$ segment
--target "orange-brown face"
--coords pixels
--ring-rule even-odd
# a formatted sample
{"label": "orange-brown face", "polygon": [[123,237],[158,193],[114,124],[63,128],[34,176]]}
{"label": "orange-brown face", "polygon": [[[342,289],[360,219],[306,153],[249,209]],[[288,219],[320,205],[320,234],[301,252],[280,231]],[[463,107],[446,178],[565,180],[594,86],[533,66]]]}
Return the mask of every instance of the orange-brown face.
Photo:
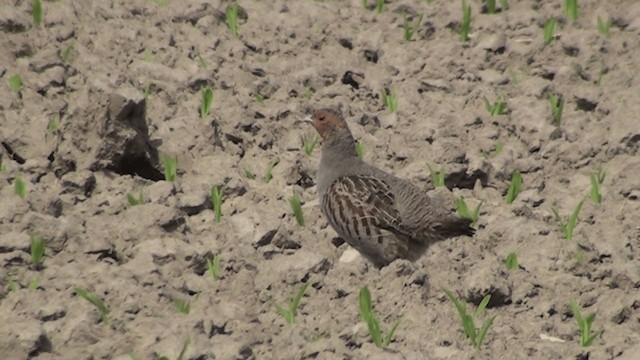
{"label": "orange-brown face", "polygon": [[322,109],[314,112],[312,116],[312,124],[323,140],[326,140],[330,135],[339,131],[349,131],[346,124],[337,114],[330,110],[326,109]]}

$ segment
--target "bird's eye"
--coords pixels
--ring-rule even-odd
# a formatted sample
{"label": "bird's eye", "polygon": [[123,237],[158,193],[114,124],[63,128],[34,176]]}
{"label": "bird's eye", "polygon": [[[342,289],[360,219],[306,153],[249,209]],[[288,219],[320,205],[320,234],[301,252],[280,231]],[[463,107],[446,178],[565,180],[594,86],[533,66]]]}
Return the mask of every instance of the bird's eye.
{"label": "bird's eye", "polygon": [[325,119],[325,116],[323,115],[322,114],[319,118],[319,119],[322,123]]}

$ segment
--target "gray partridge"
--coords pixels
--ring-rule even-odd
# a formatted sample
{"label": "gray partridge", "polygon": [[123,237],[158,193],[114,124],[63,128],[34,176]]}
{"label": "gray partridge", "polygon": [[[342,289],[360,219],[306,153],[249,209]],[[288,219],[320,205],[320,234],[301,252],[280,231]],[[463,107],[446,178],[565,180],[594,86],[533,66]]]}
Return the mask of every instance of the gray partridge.
{"label": "gray partridge", "polygon": [[472,236],[475,231],[471,226],[471,220],[459,217],[453,213],[443,204],[437,203],[409,181],[402,179],[368,164],[358,157],[355,148],[355,141],[345,121],[332,110],[322,109],[314,112],[310,120],[322,139],[322,153],[318,173],[317,188],[322,211],[330,224],[339,236],[378,267],[382,267],[399,258],[415,261],[425,252],[429,245],[437,241],[461,235]]}

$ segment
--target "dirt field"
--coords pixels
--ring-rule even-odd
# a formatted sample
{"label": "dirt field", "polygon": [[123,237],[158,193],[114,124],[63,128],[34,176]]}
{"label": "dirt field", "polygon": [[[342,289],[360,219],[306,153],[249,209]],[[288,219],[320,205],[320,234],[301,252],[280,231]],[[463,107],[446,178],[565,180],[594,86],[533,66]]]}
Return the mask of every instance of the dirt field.
{"label": "dirt field", "polygon": [[[561,0],[508,1],[510,7],[489,15],[480,0],[469,0],[472,16],[469,42],[459,39],[462,11],[460,1],[387,1],[380,15],[357,0],[240,0],[238,36],[233,38],[225,21],[226,1],[43,1],[42,25],[33,26],[31,0],[0,1],[0,305],[0,359],[176,359],[186,343],[185,359],[638,359],[640,349],[640,1],[579,1],[579,18],[569,21]],[[365,159],[449,200],[461,195],[472,209],[482,202],[476,236],[439,242],[417,262],[397,261],[379,271],[338,239],[320,212],[315,185],[320,146],[308,157],[302,153],[302,139],[314,135],[313,127],[299,121],[313,109],[326,107],[340,110],[365,148]],[[475,324],[496,316],[479,350],[465,337],[457,311],[442,289],[452,289],[472,313],[485,295],[493,296],[486,311]],[[367,284],[384,332],[404,315],[387,350],[376,348],[359,313],[358,293]],[[596,313],[591,332],[604,331],[589,347],[580,347],[580,332],[569,303],[574,299],[586,314]],[[294,324],[288,325],[273,304],[286,304],[307,280],[313,282],[302,299]],[[566,222],[584,198],[571,241],[565,238],[552,209]],[[504,202],[513,171],[522,172],[523,189],[511,205]],[[178,178],[173,182],[164,181],[162,157],[177,156]],[[223,187],[222,222],[215,223],[210,187]],[[306,226],[299,227],[287,200],[295,193],[302,199]],[[47,248],[41,266],[32,265],[31,239],[42,238]],[[605,172],[599,205],[590,196],[590,175]],[[93,304],[77,294],[80,287],[102,300],[110,312],[105,320]],[[214,91],[210,115],[200,118],[201,91],[206,86]],[[549,97],[557,94],[565,105],[559,125],[554,123]],[[445,187],[434,190],[428,166],[445,169]],[[397,95],[398,111],[390,114],[380,97],[384,88]],[[424,15],[411,41],[403,38],[404,13],[413,25]],[[556,19],[554,40],[545,46],[542,30],[548,19]],[[484,97],[492,104],[504,98],[506,111],[493,117],[485,107]],[[218,279],[214,281],[207,267],[215,255],[220,262]],[[515,252],[520,266],[507,271],[505,257]],[[143,196],[143,204],[131,207],[126,195]],[[26,185],[25,198],[18,196],[14,185],[22,180]],[[271,162],[276,163],[270,182],[263,179]],[[610,19],[609,37],[603,34]]]}

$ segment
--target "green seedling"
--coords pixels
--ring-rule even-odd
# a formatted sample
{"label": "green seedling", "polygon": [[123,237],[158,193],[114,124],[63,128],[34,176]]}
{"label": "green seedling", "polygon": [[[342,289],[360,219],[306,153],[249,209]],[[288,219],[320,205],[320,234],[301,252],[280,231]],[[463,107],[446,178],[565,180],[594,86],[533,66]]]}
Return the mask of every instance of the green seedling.
{"label": "green seedling", "polygon": [[596,338],[602,334],[604,330],[601,330],[596,332],[592,332],[592,326],[594,319],[595,321],[596,314],[595,312],[591,313],[584,317],[579,306],[578,305],[575,300],[572,300],[570,304],[573,314],[575,319],[578,324],[580,332],[580,346],[585,347],[591,346]]}
{"label": "green seedling", "polygon": [[385,0],[375,0],[375,6],[374,10],[376,14],[380,14],[383,13]]}
{"label": "green seedling", "polygon": [[457,212],[460,216],[471,220],[475,224],[478,220],[481,207],[483,203],[482,201],[477,205],[473,211],[470,211],[465,201],[462,197],[457,197],[455,203]]}
{"label": "green seedling", "polygon": [[498,116],[503,115],[506,109],[507,105],[507,103],[505,102],[503,97],[501,97],[494,103],[493,104],[489,102],[489,100],[485,97],[483,97],[484,106],[491,116]]}
{"label": "green seedling", "polygon": [[129,192],[127,194],[127,198],[129,205],[133,207],[134,206],[140,205],[145,203],[145,200],[143,195],[141,191],[138,196],[137,198],[133,193]]}
{"label": "green seedling", "polygon": [[265,182],[265,183],[269,183],[272,179],[273,177],[272,173],[274,168],[278,163],[280,158],[274,157],[267,166],[264,177],[263,178]]}
{"label": "green seedling", "polygon": [[432,183],[435,188],[442,187],[445,185],[445,171],[444,166],[441,167],[439,171],[437,171],[430,166],[428,163],[427,166],[429,170]]}
{"label": "green seedling", "polygon": [[564,5],[564,10],[567,17],[571,20],[575,22],[578,18],[578,1],[576,0],[565,0]]}
{"label": "green seedling", "polygon": [[146,50],[143,53],[143,60],[147,62],[152,62],[154,58],[154,54],[152,50],[148,49],[144,49]]}
{"label": "green seedling", "polygon": [[286,308],[283,306],[272,300],[273,305],[279,315],[281,315],[287,324],[291,324],[295,323],[296,318],[299,305],[301,300],[308,288],[312,284],[311,279],[302,285],[302,286],[294,296],[290,300]]}
{"label": "green seedling", "polygon": [[297,222],[299,226],[304,227],[305,225],[304,215],[301,206],[301,202],[299,196],[295,194],[289,198],[289,203],[294,213],[296,221]]}
{"label": "green seedling", "polygon": [[612,21],[609,17],[605,22],[599,15],[597,18],[597,29],[599,33],[608,38],[610,37],[610,27],[612,23]]}
{"label": "green seedling", "polygon": [[604,75],[607,73],[607,69],[603,67],[599,72],[598,77],[596,81],[596,85],[599,86],[601,86]]}
{"label": "green seedling", "polygon": [[461,41],[466,42],[469,38],[470,27],[472,15],[471,6],[467,4],[465,0],[462,0],[462,8],[463,18],[460,27],[460,37]]}
{"label": "green seedling", "polygon": [[30,281],[27,287],[29,288],[27,289],[33,290],[37,289],[40,283],[40,279],[37,277],[33,277]]}
{"label": "green seedling", "polygon": [[495,14],[496,12],[496,1],[494,0],[487,0],[486,3],[487,13],[490,14]]}
{"label": "green seedling", "polygon": [[589,196],[595,204],[600,204],[602,200],[602,196],[600,192],[600,188],[605,179],[606,175],[606,171],[599,167],[597,173],[590,173],[591,188]]}
{"label": "green seedling", "polygon": [[355,145],[355,149],[357,156],[361,159],[363,159],[365,154],[365,146],[364,141],[360,140],[358,140]]}
{"label": "green seedling", "polygon": [[510,252],[507,256],[505,260],[505,265],[508,271],[509,270],[513,270],[518,268],[519,264],[517,256],[515,252]]}
{"label": "green seedling", "polygon": [[8,277],[7,280],[7,286],[9,290],[14,292],[18,290],[18,285],[14,279],[10,277]]}
{"label": "green seedling", "polygon": [[476,328],[474,319],[482,315],[490,300],[490,295],[485,296],[480,303],[473,316],[468,313],[465,305],[450,291],[443,288],[443,290],[448,298],[453,302],[459,315],[465,335],[472,341],[474,347],[478,348],[482,345],[485,335],[492,324],[496,316],[494,316],[484,321],[481,328]]}
{"label": "green seedling", "polygon": [[230,30],[233,37],[237,37],[238,33],[238,11],[239,7],[237,1],[235,1],[228,5],[226,9],[226,22]]}
{"label": "green seedling", "polygon": [[504,144],[502,142],[498,141],[497,141],[495,145],[495,147],[492,151],[488,152],[481,151],[481,153],[484,159],[488,159],[490,157],[494,157],[500,155],[501,151],[502,152]]}
{"label": "green seedling", "polygon": [[162,158],[162,162],[164,171],[165,181],[169,182],[173,182],[176,180],[177,176],[177,158],[172,157],[167,155],[163,155]]}
{"label": "green seedling", "polygon": [[600,184],[597,179],[595,174],[591,173],[590,176],[591,187],[590,191],[589,196],[593,202],[597,204],[601,204],[602,200],[602,196],[600,192]]}
{"label": "green seedling", "polygon": [[562,120],[564,101],[561,97],[555,94],[551,93],[549,95],[549,100],[553,119],[552,124],[556,126],[560,126]]}
{"label": "green seedling", "polygon": [[359,307],[361,318],[367,325],[371,337],[377,347],[382,349],[387,348],[393,339],[396,331],[402,319],[402,316],[397,319],[389,331],[384,336],[378,319],[373,310],[371,295],[367,286],[364,286],[359,293]]}
{"label": "green seedling", "polygon": [[19,176],[15,178],[14,183],[14,188],[15,192],[20,198],[24,199],[26,196],[27,189],[26,188],[26,184],[24,180],[20,177]]}
{"label": "green seedling", "polygon": [[205,119],[210,113],[213,97],[213,92],[211,88],[207,87],[201,90],[201,96],[200,115],[201,119]]}
{"label": "green seedling", "polygon": [[45,244],[44,239],[40,236],[35,234],[30,236],[30,240],[31,246],[30,248],[32,263],[36,268],[40,268],[42,265],[45,253]]}
{"label": "green seedling", "polygon": [[39,27],[41,25],[42,19],[42,7],[41,0],[33,0],[32,3],[32,13],[33,23],[35,27]]}
{"label": "green seedling", "polygon": [[22,82],[21,76],[18,74],[14,74],[9,80],[9,87],[11,91],[18,93],[22,88],[23,83]]}
{"label": "green seedling", "polygon": [[217,255],[214,255],[213,259],[207,259],[207,265],[209,273],[214,283],[218,280],[220,272],[220,266],[221,258],[219,254],[215,254]]}
{"label": "green seedling", "polygon": [[512,204],[517,197],[520,192],[523,183],[523,179],[520,172],[517,170],[515,170],[512,175],[512,178],[505,199],[507,204]]}
{"label": "green seedling", "polygon": [[253,180],[256,178],[255,172],[254,174],[251,169],[247,167],[244,168],[245,175],[248,179]]}
{"label": "green seedling", "polygon": [[152,0],[157,4],[155,5],[162,6],[166,5],[169,1],[170,0]]}
{"label": "green seedling", "polygon": [[143,90],[143,95],[146,101],[147,100],[148,100],[151,94],[152,88],[152,83],[153,82],[149,81],[145,84],[145,86]]}
{"label": "green seedling", "polygon": [[3,161],[3,157],[1,153],[0,155],[0,172],[2,172],[6,170],[6,166]]}
{"label": "green seedling", "polygon": [[[184,360],[186,355],[187,350],[190,343],[190,339],[188,338],[186,338],[183,344],[181,351],[176,359],[177,360]],[[169,357],[163,355],[158,357],[158,360],[170,360]]]}
{"label": "green seedling", "polygon": [[319,138],[317,134],[313,134],[313,136],[309,138],[305,137],[302,140],[302,148],[303,152],[306,156],[310,156],[313,152],[319,140]]}
{"label": "green seedling", "polygon": [[262,106],[264,106],[264,101],[265,99],[263,95],[259,93],[257,93],[254,95],[254,99],[256,103]]}
{"label": "green seedling", "polygon": [[208,67],[208,65],[204,58],[200,55],[198,55],[197,58],[199,67],[205,69],[209,68]]}
{"label": "green seedling", "polygon": [[387,110],[391,113],[395,113],[397,111],[398,105],[398,100],[396,94],[394,90],[387,92],[387,90],[383,88],[381,92],[381,96],[383,101],[383,104]]}
{"label": "green seedling", "polygon": [[72,53],[74,48],[73,44],[69,44],[60,55],[60,61],[61,59],[63,63],[67,64],[69,61],[69,57],[71,57],[71,53]]}
{"label": "green seedling", "polygon": [[418,29],[423,19],[423,15],[420,15],[415,25],[412,25],[409,21],[407,16],[406,13],[403,16],[403,22],[404,40],[408,42],[412,40],[413,36]]}
{"label": "green seedling", "polygon": [[56,116],[50,119],[47,126],[47,130],[48,132],[52,132],[58,129],[60,120],[59,115],[56,115]]}
{"label": "green seedling", "polygon": [[173,300],[176,308],[176,311],[183,314],[189,314],[190,310],[190,302],[182,299],[177,298]]}
{"label": "green seedling", "polygon": [[313,94],[313,90],[309,87],[305,87],[304,92],[304,97],[308,100],[310,100],[312,98]]}
{"label": "green seedling", "polygon": [[100,318],[103,324],[108,324],[108,318],[109,310],[101,299],[85,290],[79,287],[75,287],[74,289],[77,294],[91,303],[97,308],[100,314]]}
{"label": "green seedling", "polygon": [[583,198],[577,205],[574,209],[572,213],[569,217],[566,222],[562,219],[557,211],[553,206],[551,209],[563,235],[567,241],[571,241],[572,239],[574,228],[576,227],[579,213],[583,204],[584,200]]}
{"label": "green seedling", "polygon": [[543,29],[543,40],[545,44],[545,45],[549,45],[554,39],[555,35],[555,28],[556,20],[554,19],[549,19],[545,24],[544,28]]}
{"label": "green seedling", "polygon": [[215,221],[216,223],[220,223],[222,215],[222,211],[221,207],[222,201],[222,192],[220,188],[214,185],[211,189],[211,197],[213,205],[214,215]]}

